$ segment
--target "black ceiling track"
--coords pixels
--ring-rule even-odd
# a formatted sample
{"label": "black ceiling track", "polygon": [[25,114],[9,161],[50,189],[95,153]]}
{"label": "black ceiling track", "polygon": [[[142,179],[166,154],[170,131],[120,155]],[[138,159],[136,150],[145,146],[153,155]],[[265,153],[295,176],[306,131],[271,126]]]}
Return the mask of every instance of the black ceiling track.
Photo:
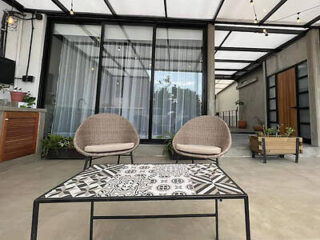
{"label": "black ceiling track", "polygon": [[[247,27],[229,26],[225,26],[217,25],[219,26],[215,26],[215,30],[228,31],[247,32],[260,32],[262,33],[264,28],[252,27]],[[283,29],[267,28],[268,32],[268,33],[287,34],[299,34],[305,30],[301,29],[303,30],[287,29]]]}
{"label": "black ceiling track", "polygon": [[58,0],[51,0],[57,7],[61,9],[64,13],[69,14],[69,10]]}
{"label": "black ceiling track", "polygon": [[220,50],[220,49],[223,45],[232,32],[233,31],[229,31],[227,35],[225,37],[221,43],[217,48],[216,46],[215,53]]}
{"label": "black ceiling track", "polygon": [[117,14],[111,4],[108,0],[104,0],[104,1],[111,13],[114,17],[118,15]]}
{"label": "black ceiling track", "polygon": [[304,27],[308,28],[311,27],[312,27],[312,25],[320,20],[320,15],[316,17],[304,25]]}
{"label": "black ceiling track", "polygon": [[268,52],[272,51],[272,49],[264,48],[256,48],[240,47],[220,47],[219,50],[222,51],[236,51],[253,52]]}
{"label": "black ceiling track", "polygon": [[25,10],[24,6],[15,0],[2,0],[2,1],[15,8],[19,11],[22,12],[26,11]]}
{"label": "black ceiling track", "polygon": [[164,8],[165,14],[165,18],[168,18],[167,9],[167,2],[168,1],[164,0]]}
{"label": "black ceiling track", "polygon": [[227,75],[219,74],[215,74],[215,79],[218,80],[233,80],[233,79],[232,75]]}
{"label": "black ceiling track", "polygon": [[224,3],[224,0],[221,0],[217,10],[213,18],[213,22],[215,22],[217,18]]}
{"label": "black ceiling track", "polygon": [[255,61],[252,60],[242,60],[238,59],[240,60],[232,59],[215,59],[215,62],[219,62],[230,63],[251,63]]}
{"label": "black ceiling track", "polygon": [[275,7],[271,9],[271,10],[259,23],[259,25],[261,25],[267,21],[280,7],[282,7],[283,4],[287,2],[287,0],[281,0]]}

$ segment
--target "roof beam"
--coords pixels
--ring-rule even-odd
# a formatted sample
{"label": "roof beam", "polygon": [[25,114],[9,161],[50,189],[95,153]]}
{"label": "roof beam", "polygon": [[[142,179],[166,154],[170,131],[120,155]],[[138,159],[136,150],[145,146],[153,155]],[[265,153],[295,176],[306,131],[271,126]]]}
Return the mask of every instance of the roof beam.
{"label": "roof beam", "polygon": [[316,17],[305,24],[304,27],[309,28],[310,27],[315,23],[320,20],[320,15]]}
{"label": "roof beam", "polygon": [[69,10],[58,0],[51,0],[57,7],[61,9],[64,13],[69,14]]}
{"label": "roof beam", "polygon": [[215,22],[223,5],[224,4],[224,0],[220,0],[220,3],[215,14],[213,18],[213,22]]}
{"label": "roof beam", "polygon": [[219,47],[216,48],[215,53],[220,50],[220,49],[225,42],[232,32],[233,31],[229,31],[228,33],[223,40],[219,46]]}
{"label": "roof beam", "polygon": [[168,18],[167,9],[167,2],[168,1],[164,0],[164,8],[165,14],[165,18]]}
{"label": "roof beam", "polygon": [[15,0],[2,0],[3,2],[17,9],[18,11],[23,12],[24,12],[25,8],[24,6]]}
{"label": "roof beam", "polygon": [[[304,26],[300,25],[292,24],[274,23],[265,23],[260,25],[260,26],[267,27],[279,27],[296,28],[304,28]],[[253,26],[257,26],[257,24],[253,22],[249,22],[237,21],[238,22],[232,21],[221,21],[217,20],[215,23],[217,24],[232,25],[242,25]],[[216,25],[218,26],[220,25]]]}
{"label": "roof beam", "polygon": [[216,81],[217,80],[234,80],[234,77],[233,79],[232,75],[217,74],[215,76]]}
{"label": "roof beam", "polygon": [[251,60],[244,60],[228,59],[215,59],[215,62],[220,62],[229,63],[227,62],[234,63],[251,63],[255,61]]}
{"label": "roof beam", "polygon": [[110,0],[104,0],[105,3],[110,11],[114,17],[118,15],[117,14],[109,1]]}
{"label": "roof beam", "polygon": [[273,8],[272,8],[270,12],[269,11],[267,15],[266,13],[266,16],[259,22],[259,26],[260,25],[264,23],[279,9],[283,4],[287,2],[287,0],[282,0]]}
{"label": "roof beam", "polygon": [[[247,27],[229,26],[223,26],[217,25],[219,26],[215,26],[215,30],[229,31],[244,32],[258,32],[262,33],[264,28],[252,27]],[[299,34],[304,31],[303,30],[285,29],[279,29],[271,28],[267,28],[268,32],[268,33],[287,34]]]}
{"label": "roof beam", "polygon": [[237,69],[223,68],[216,68],[215,71],[239,71],[243,69]]}
{"label": "roof beam", "polygon": [[255,48],[239,47],[220,47],[219,50],[224,51],[236,51],[253,52],[268,52],[272,51],[272,49],[264,48]]}

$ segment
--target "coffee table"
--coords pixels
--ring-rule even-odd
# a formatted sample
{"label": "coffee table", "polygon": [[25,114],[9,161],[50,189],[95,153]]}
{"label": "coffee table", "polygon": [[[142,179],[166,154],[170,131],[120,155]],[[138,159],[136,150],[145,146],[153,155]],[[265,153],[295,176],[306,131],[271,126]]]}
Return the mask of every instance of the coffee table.
{"label": "coffee table", "polygon": [[[37,236],[39,207],[40,204],[50,203],[73,202],[87,202],[91,204],[90,217],[90,235],[89,239],[93,240],[93,231],[94,221],[98,220],[115,219],[135,219],[158,218],[179,218],[216,217],[216,239],[219,239],[218,222],[219,217],[218,212],[219,200],[228,199],[244,199],[244,204],[246,239],[250,240],[249,204],[248,195],[219,167],[215,164],[211,163],[209,164],[123,164],[118,165],[98,164],[91,167],[70,178],[70,179],[55,187],[34,200],[32,221],[31,240],[36,240]],[[167,201],[170,200],[215,200],[215,213],[187,214],[145,215],[111,216],[106,216],[94,215],[94,203],[99,202],[122,201]]]}

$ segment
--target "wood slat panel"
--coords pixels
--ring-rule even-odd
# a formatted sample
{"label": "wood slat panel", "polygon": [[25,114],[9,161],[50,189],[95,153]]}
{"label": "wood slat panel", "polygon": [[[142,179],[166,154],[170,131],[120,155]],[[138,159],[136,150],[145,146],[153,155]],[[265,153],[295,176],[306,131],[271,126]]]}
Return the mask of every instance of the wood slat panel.
{"label": "wood slat panel", "polygon": [[0,161],[4,161],[31,154],[35,153],[36,149],[37,138],[39,121],[39,113],[33,112],[5,112],[3,118],[2,132],[0,144]]}

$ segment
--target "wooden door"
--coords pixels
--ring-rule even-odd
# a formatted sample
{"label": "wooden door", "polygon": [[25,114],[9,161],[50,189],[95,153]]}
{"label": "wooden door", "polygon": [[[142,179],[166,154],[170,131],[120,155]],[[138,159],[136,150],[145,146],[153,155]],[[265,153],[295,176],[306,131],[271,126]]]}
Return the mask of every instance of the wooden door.
{"label": "wooden door", "polygon": [[5,112],[3,115],[3,119],[1,135],[0,146],[0,161],[8,160],[27,155],[32,154],[36,152],[36,147],[38,131],[39,117],[39,113],[33,112]]}
{"label": "wooden door", "polygon": [[296,86],[295,67],[288,70],[277,75],[277,86],[278,98],[277,96],[278,104],[278,120],[282,134],[284,132],[286,127],[290,127],[295,129],[293,136],[298,136],[298,122],[297,113]]}

